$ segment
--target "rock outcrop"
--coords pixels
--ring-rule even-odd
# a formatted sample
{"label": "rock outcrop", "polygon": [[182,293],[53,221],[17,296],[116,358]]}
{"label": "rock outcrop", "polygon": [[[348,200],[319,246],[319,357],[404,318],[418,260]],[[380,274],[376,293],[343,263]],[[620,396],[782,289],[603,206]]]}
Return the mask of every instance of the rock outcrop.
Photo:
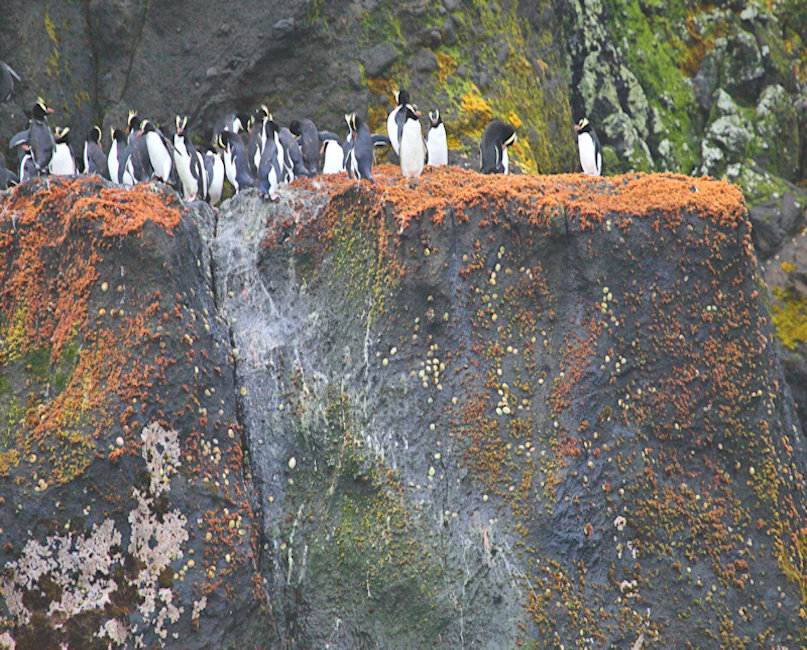
{"label": "rock outcrop", "polygon": [[224,204],[215,216],[201,206],[185,210],[157,186],[115,191],[95,182],[55,181],[18,188],[0,203],[3,282],[0,415],[5,426],[2,526],[6,557],[2,585],[8,632],[20,648],[51,640],[104,646],[122,637],[170,647],[491,647],[540,646],[633,647],[797,645],[806,635],[804,440],[775,348],[745,206],[736,186],[675,175],[487,177],[454,168],[431,169],[416,184],[381,165],[374,186],[337,177],[297,181],[274,204],[247,190]]}

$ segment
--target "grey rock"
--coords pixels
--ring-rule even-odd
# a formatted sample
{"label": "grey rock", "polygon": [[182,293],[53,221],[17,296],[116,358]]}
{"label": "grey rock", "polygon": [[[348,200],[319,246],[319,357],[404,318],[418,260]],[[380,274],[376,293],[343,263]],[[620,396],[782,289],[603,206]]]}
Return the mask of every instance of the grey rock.
{"label": "grey rock", "polygon": [[397,50],[392,43],[386,42],[377,45],[364,52],[361,58],[367,75],[371,77],[378,77],[386,70],[397,60],[399,55]]}
{"label": "grey rock", "polygon": [[438,66],[438,61],[434,52],[428,49],[422,48],[416,52],[414,56],[410,60],[410,64],[416,70],[422,72],[430,72],[436,70]]}
{"label": "grey rock", "polygon": [[608,116],[601,124],[600,134],[602,142],[611,145],[619,158],[632,170],[650,171],[655,168],[653,157],[647,144],[641,137],[635,124],[626,113],[619,111]]}

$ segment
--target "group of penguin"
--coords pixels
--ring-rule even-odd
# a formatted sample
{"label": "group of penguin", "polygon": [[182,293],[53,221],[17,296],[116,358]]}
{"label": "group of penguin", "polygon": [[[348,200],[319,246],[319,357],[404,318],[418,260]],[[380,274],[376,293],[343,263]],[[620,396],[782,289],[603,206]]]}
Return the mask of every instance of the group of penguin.
{"label": "group of penguin", "polygon": [[[177,116],[171,139],[151,121],[130,112],[125,129],[111,129],[112,144],[106,155],[101,147],[102,131],[94,125],[84,140],[81,160],[83,173],[100,175],[113,182],[129,186],[156,178],[174,187],[187,200],[204,200],[215,206],[221,199],[225,176],[236,192],[253,186],[275,201],[279,185],[301,177],[330,174],[346,171],[350,178],[373,181],[372,172],[376,148],[391,146],[399,158],[402,176],[409,179],[419,178],[426,164],[439,166],[448,164],[447,135],[439,109],[429,112],[430,127],[424,139],[420,120],[421,114],[405,89],[395,91],[395,106],[387,118],[387,135],[371,134],[367,125],[356,112],[345,115],[347,130],[344,140],[330,131],[319,131],[311,120],[294,120],[285,128],[277,124],[266,106],[260,106],[252,116],[229,112],[215,123],[212,146],[198,151],[188,135],[188,117]],[[9,144],[10,149],[19,148],[19,174],[5,168],[5,159],[0,151],[0,190],[40,175],[73,175],[79,172],[69,143],[70,127],[51,129],[47,117],[54,112],[40,97],[31,111],[29,128],[14,135]],[[492,120],[486,127],[480,142],[480,172],[509,174],[508,148],[517,140],[515,127],[500,120]],[[585,174],[600,175],[602,156],[600,144],[587,119],[583,118],[576,126],[581,165]],[[4,62],[0,61],[0,103],[8,99],[19,76]]]}

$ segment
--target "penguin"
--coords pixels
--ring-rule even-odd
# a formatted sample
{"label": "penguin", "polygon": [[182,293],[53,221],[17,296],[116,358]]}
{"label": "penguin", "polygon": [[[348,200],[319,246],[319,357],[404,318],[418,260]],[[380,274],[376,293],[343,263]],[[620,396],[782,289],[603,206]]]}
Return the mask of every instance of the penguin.
{"label": "penguin", "polygon": [[137,136],[140,129],[141,122],[141,118],[138,116],[136,111],[132,111],[130,110],[128,115],[126,131],[127,137],[127,144],[132,144],[134,140]]}
{"label": "penguin", "polygon": [[0,60],[0,104],[6,102],[12,95],[14,88],[14,81],[21,81],[20,76],[4,61]]}
{"label": "penguin", "polygon": [[345,166],[351,178],[365,179],[373,183],[372,171],[373,161],[373,144],[372,137],[367,126],[355,112],[345,116],[350,132],[351,145],[347,155],[347,162]]}
{"label": "penguin", "polygon": [[600,142],[594,130],[591,126],[587,118],[583,117],[574,127],[577,135],[580,163],[584,174],[591,176],[600,176],[602,172],[602,150]]}
{"label": "penguin", "polygon": [[110,175],[108,161],[100,146],[102,134],[100,127],[96,125],[91,128],[85,139],[83,152],[84,172],[88,174],[97,174],[102,176],[103,178],[110,179]]}
{"label": "penguin", "polygon": [[4,190],[13,185],[17,185],[19,182],[19,176],[14,172],[6,168],[6,163],[5,158],[2,152],[0,152],[0,191]]}
{"label": "penguin", "polygon": [[311,175],[304,164],[301,149],[296,139],[290,130],[284,127],[279,130],[277,135],[280,142],[283,147],[284,155],[283,177],[286,182],[290,182],[299,177],[307,177]]}
{"label": "penguin", "polygon": [[29,180],[38,176],[38,172],[35,165],[33,155],[29,144],[26,142],[21,145],[18,153],[19,155],[19,171],[18,176],[20,180],[20,183]]}
{"label": "penguin", "polygon": [[121,129],[117,129],[113,127],[110,131],[112,142],[108,155],[107,160],[110,179],[116,183],[122,183],[121,176],[125,166],[125,159],[124,157],[127,145],[127,140],[126,135]]}
{"label": "penguin", "polygon": [[214,150],[208,150],[204,155],[206,183],[208,192],[205,198],[211,206],[215,207],[221,199],[225,174],[224,165],[220,155]]}
{"label": "penguin", "polygon": [[187,117],[183,118],[177,115],[175,119],[176,131],[173,137],[173,160],[182,188],[184,201],[194,201],[198,196],[207,197],[207,180],[204,170],[204,159],[196,150],[189,138],[186,137]]}
{"label": "penguin", "polygon": [[341,140],[336,134],[326,131],[318,132],[318,140],[322,142],[320,153],[323,158],[322,174],[331,174],[345,171],[344,162],[344,152],[341,146]]}
{"label": "penguin", "polygon": [[311,120],[304,119],[302,120],[295,120],[290,123],[289,129],[293,135],[297,137],[301,152],[303,163],[311,176],[317,174],[321,147],[319,134],[315,125]]}
{"label": "penguin", "polygon": [[442,166],[448,164],[448,157],[447,140],[445,128],[443,121],[438,109],[429,112],[430,127],[426,137],[426,142],[428,154],[428,164],[432,166]]}
{"label": "penguin", "polygon": [[173,164],[173,158],[170,145],[165,137],[150,120],[143,120],[140,132],[145,141],[146,149],[151,166],[153,170],[153,174],[159,178],[165,183],[172,183],[171,175]]}
{"label": "penguin", "polygon": [[399,150],[401,171],[404,178],[418,178],[423,171],[425,155],[424,142],[420,122],[416,109],[413,105],[407,104],[398,115],[403,115],[403,124],[400,130]]}
{"label": "penguin", "polygon": [[[150,180],[154,172],[149,155],[145,137],[143,137],[143,131],[139,128],[128,136],[129,141],[124,151],[122,163],[122,169],[119,169],[121,183],[125,185],[132,185]],[[135,116],[136,123],[140,126],[141,124],[140,120]]]}
{"label": "penguin", "polygon": [[76,175],[77,169],[72,150],[69,144],[69,139],[70,127],[56,128],[55,135],[55,148],[50,162],[48,168],[50,174],[60,176]]}
{"label": "penguin", "polygon": [[399,154],[399,127],[403,124],[398,116],[405,106],[409,104],[410,98],[407,90],[401,89],[395,91],[394,96],[396,107],[389,113],[387,121],[387,130],[390,142],[396,154]]}
{"label": "penguin", "polygon": [[283,177],[283,167],[279,159],[279,154],[277,148],[279,139],[275,137],[274,131],[276,127],[272,120],[266,123],[269,130],[265,146],[261,158],[258,175],[258,189],[273,201],[277,200],[277,188]]}
{"label": "penguin", "polygon": [[225,130],[219,134],[219,145],[224,151],[223,159],[226,175],[236,192],[238,192],[248,187],[254,186],[254,180],[250,175],[247,168],[246,151],[243,141],[239,134],[231,131]]}
{"label": "penguin", "polygon": [[249,131],[249,136],[247,142],[247,161],[250,174],[254,176],[257,174],[263,148],[264,148],[267,136],[265,127],[266,123],[271,117],[267,107],[262,104],[257,111],[255,117],[250,126]]}
{"label": "penguin", "polygon": [[509,159],[506,147],[513,145],[517,139],[514,126],[497,119],[491,121],[486,128],[482,136],[480,146],[481,173],[485,174],[498,173],[509,174]]}
{"label": "penguin", "polygon": [[213,135],[213,144],[218,144],[218,137],[222,132],[227,131],[234,133],[239,133],[243,131],[249,120],[248,116],[242,113],[238,113],[234,111],[229,111],[218,118],[214,124]]}
{"label": "penguin", "polygon": [[39,174],[46,174],[57,144],[47,122],[47,116],[55,111],[46,105],[42,98],[38,98],[32,110],[31,124],[28,130],[28,139],[34,164]]}

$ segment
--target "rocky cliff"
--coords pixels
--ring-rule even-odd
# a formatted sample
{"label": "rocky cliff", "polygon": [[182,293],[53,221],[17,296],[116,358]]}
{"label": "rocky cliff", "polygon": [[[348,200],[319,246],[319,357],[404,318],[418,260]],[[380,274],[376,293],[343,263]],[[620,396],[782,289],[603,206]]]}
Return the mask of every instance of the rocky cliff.
{"label": "rocky cliff", "polygon": [[572,647],[799,646],[806,638],[804,440],[776,352],[745,206],[738,189],[722,182],[673,175],[484,177],[457,169],[435,170],[413,185],[382,165],[375,186],[338,178],[297,181],[273,204],[248,191],[227,202],[215,215],[195,204],[186,209],[157,185],[122,192],[91,181],[52,181],[19,188],[2,199],[0,362],[3,472],[4,637],[19,647],[135,645],[178,647]]}

